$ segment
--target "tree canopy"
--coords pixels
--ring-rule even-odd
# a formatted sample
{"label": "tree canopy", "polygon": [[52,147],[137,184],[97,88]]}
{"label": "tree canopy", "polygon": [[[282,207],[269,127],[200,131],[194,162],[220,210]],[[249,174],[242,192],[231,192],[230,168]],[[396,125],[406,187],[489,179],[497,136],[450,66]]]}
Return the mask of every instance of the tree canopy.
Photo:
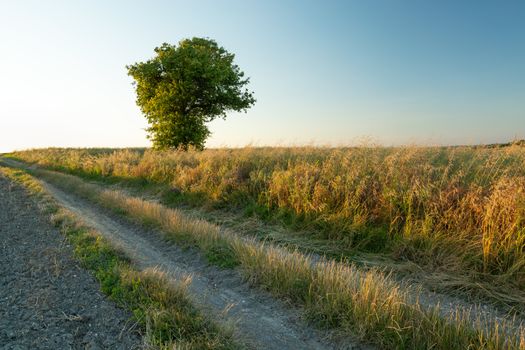
{"label": "tree canopy", "polygon": [[249,80],[234,62],[234,55],[218,45],[214,40],[203,38],[193,38],[180,41],[178,46],[165,43],[155,49],[156,56],[145,62],[140,62],[127,66],[128,74],[133,78],[137,96],[137,103],[149,122],[148,135],[156,149],[179,148],[186,150],[191,146],[201,150],[210,133],[206,123],[220,117],[225,119],[228,111],[245,111],[255,103],[254,94],[246,89]]}

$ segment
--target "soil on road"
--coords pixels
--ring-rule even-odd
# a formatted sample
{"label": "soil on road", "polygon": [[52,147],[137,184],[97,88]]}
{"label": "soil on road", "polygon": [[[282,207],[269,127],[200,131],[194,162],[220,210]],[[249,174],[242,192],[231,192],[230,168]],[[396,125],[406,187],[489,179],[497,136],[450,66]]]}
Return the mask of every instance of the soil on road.
{"label": "soil on road", "polygon": [[142,347],[142,340],[133,328],[133,324],[130,320],[131,314],[119,308],[100,292],[98,283],[90,273],[80,267],[73,256],[72,249],[57,229],[50,225],[38,208],[21,187],[12,183],[0,174],[0,349],[137,349]]}

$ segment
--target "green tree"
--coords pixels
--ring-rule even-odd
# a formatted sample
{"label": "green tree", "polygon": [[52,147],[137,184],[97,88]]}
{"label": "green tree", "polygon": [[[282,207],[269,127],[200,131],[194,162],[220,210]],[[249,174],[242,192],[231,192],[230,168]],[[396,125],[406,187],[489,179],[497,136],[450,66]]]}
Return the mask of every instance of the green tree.
{"label": "green tree", "polygon": [[137,96],[137,103],[147,119],[150,127],[146,130],[156,149],[179,148],[186,150],[191,146],[202,150],[205,142],[210,133],[206,123],[219,117],[226,118],[227,111],[245,111],[255,103],[254,94],[245,88],[249,80],[234,62],[234,55],[218,45],[214,40],[203,38],[193,38],[180,41],[178,46],[165,43],[154,49],[156,55],[152,59],[127,66],[128,74],[133,78]]}

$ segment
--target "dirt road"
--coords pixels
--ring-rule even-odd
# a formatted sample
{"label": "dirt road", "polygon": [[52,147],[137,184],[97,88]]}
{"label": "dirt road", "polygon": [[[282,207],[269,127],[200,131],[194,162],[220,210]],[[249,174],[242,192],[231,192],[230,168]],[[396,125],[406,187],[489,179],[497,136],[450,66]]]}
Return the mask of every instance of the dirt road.
{"label": "dirt road", "polygon": [[136,349],[141,347],[142,341],[138,334],[131,329],[130,314],[117,307],[100,292],[97,281],[90,273],[80,268],[72,256],[72,250],[58,230],[50,225],[21,187],[15,186],[0,174],[0,349]]}
{"label": "dirt road", "polygon": [[250,348],[265,349],[356,349],[371,348],[348,340],[334,344],[325,339],[326,335],[307,325],[300,311],[260,290],[252,288],[242,279],[238,271],[217,268],[206,263],[199,253],[191,249],[180,249],[163,241],[159,233],[141,228],[102,210],[73,195],[64,192],[46,183],[42,184],[61,204],[82,218],[87,225],[94,228],[127,253],[140,269],[155,267],[178,279],[191,275],[192,281],[189,288],[196,304],[222,323],[226,323],[234,326],[236,336],[244,341]]}

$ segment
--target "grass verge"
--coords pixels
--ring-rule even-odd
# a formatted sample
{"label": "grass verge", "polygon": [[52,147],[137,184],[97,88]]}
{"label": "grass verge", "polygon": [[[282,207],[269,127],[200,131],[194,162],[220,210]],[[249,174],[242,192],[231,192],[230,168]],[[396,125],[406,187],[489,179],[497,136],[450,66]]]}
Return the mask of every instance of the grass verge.
{"label": "grass verge", "polygon": [[82,263],[83,267],[91,271],[100,283],[101,290],[119,305],[130,310],[136,320],[142,327],[146,345],[162,349],[234,349],[241,348],[233,340],[230,332],[221,328],[208,319],[194,307],[187,293],[187,284],[191,281],[187,279],[173,283],[160,271],[153,269],[139,271],[134,269],[127,257],[91,228],[84,226],[76,216],[60,206],[56,202],[34,178],[23,171],[0,167],[0,173],[26,188],[31,195],[36,198],[42,211],[50,216],[50,221],[59,228],[74,248],[75,257]]}
{"label": "grass verge", "polygon": [[115,191],[101,189],[97,186],[86,183],[76,177],[34,168],[33,173],[58,187],[76,194],[146,225],[152,225],[161,229],[168,238],[180,243],[198,247],[211,262],[228,267],[238,265],[250,281],[280,296],[285,297],[305,307],[310,318],[325,327],[336,327],[385,348],[414,349],[525,349],[525,330],[504,321],[495,322],[480,318],[472,319],[469,312],[457,310],[446,317],[442,316],[438,306],[431,309],[423,307],[414,296],[398,286],[391,278],[376,270],[362,271],[352,266],[327,261],[313,262],[306,256],[298,252],[289,252],[251,240],[247,240],[226,232],[221,232],[217,227],[204,221],[188,218],[178,211]]}

